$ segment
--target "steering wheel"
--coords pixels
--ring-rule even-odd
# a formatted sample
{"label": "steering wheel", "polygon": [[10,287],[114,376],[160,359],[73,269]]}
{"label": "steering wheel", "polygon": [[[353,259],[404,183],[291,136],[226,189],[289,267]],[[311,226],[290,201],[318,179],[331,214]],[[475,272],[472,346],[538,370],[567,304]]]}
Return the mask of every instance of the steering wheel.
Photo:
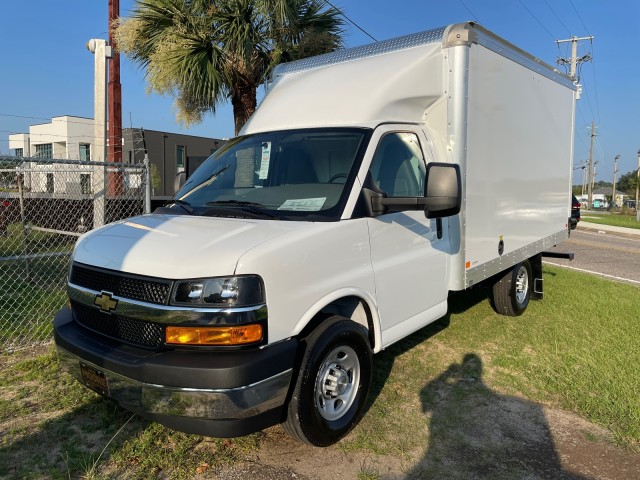
{"label": "steering wheel", "polygon": [[348,174],[346,173],[339,173],[334,175],[329,179],[329,183],[333,183],[336,180],[342,178],[346,179],[348,176]]}

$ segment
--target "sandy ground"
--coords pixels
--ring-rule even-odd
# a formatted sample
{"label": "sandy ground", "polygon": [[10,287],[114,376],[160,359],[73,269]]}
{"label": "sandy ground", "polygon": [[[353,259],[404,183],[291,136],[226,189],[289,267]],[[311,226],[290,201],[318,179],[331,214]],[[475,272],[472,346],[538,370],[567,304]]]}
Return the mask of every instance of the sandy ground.
{"label": "sandy ground", "polygon": [[608,431],[584,420],[574,414],[508,398],[481,407],[483,418],[473,426],[455,427],[443,435],[437,443],[432,440],[436,432],[432,432],[421,451],[412,452],[407,459],[359,452],[348,452],[336,447],[321,449],[305,446],[290,439],[276,427],[269,430],[258,452],[231,467],[215,472],[214,477],[220,480],[238,480],[251,478],[257,480],[294,479],[304,480],[373,479],[391,480],[444,478],[451,479],[596,479],[627,480],[640,478],[640,456],[613,444]]}

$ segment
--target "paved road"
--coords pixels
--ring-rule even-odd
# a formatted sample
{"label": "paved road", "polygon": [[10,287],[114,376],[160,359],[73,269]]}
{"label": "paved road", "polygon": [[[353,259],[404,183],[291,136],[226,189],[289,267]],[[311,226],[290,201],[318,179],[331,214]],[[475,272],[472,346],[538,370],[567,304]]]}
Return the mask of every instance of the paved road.
{"label": "paved road", "polygon": [[591,226],[587,229],[580,226],[571,233],[570,239],[564,242],[559,246],[549,250],[563,252],[572,252],[576,255],[573,261],[550,258],[544,258],[545,262],[557,264],[573,269],[580,270],[640,286],[640,235],[627,235],[615,232],[603,230],[596,226]]}

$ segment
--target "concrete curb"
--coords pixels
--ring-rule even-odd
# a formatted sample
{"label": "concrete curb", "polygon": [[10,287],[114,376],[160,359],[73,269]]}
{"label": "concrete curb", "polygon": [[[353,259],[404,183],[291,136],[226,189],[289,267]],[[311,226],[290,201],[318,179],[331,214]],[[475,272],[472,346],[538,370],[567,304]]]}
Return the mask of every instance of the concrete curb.
{"label": "concrete curb", "polygon": [[615,234],[623,236],[640,237],[640,229],[627,228],[586,222],[581,220],[577,225],[577,229],[581,230],[602,232],[610,234]]}

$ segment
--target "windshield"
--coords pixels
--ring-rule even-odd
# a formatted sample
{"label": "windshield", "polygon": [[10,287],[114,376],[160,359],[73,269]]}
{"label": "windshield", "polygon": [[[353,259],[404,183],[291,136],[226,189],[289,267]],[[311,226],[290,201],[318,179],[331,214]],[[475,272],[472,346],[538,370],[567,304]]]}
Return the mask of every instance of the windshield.
{"label": "windshield", "polygon": [[305,220],[336,220],[340,218],[359,164],[359,160],[370,133],[368,129],[313,129],[262,133],[233,139],[203,163],[176,194],[175,207],[190,214],[247,218],[268,218]]}

